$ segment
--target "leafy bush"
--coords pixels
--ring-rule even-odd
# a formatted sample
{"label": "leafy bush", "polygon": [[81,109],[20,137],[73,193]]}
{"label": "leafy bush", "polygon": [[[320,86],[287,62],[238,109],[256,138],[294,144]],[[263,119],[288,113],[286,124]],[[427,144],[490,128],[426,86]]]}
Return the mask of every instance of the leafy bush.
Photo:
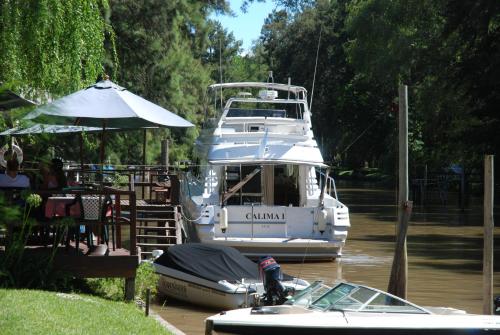
{"label": "leafy bush", "polygon": [[[107,299],[118,301],[124,299],[125,280],[121,278],[87,278],[86,282],[91,293],[98,295]],[[147,289],[151,289],[151,296],[154,297],[157,293],[158,276],[155,272],[153,265],[148,262],[142,262],[137,269],[135,287],[136,285],[136,298],[144,300],[146,299],[146,293]]]}
{"label": "leafy bush", "polygon": [[40,195],[24,192],[20,195],[24,202],[24,206],[14,206],[6,201],[4,197],[0,197],[0,215],[2,218],[1,225],[7,228],[8,224],[11,228],[8,238],[5,242],[5,251],[0,254],[0,287],[36,288],[51,289],[60,289],[68,287],[70,278],[60,272],[53,271],[52,263],[59,243],[67,230],[69,226],[73,224],[72,219],[68,218],[62,219],[59,228],[63,233],[59,234],[59,240],[54,243],[52,248],[48,254],[41,255],[32,253],[25,248],[36,224],[35,219],[30,216],[32,210],[40,206],[42,200]]}

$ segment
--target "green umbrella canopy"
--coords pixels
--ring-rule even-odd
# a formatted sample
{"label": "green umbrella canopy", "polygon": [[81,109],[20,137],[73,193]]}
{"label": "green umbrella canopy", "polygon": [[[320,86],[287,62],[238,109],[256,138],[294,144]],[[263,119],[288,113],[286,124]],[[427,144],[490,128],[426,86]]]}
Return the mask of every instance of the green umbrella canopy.
{"label": "green umbrella canopy", "polygon": [[193,127],[193,124],[179,116],[141,97],[136,95],[106,79],[86,88],[39,107],[27,115],[24,119],[50,124],[77,125],[95,127],[127,128],[131,129],[160,126],[171,127]]}
{"label": "green umbrella canopy", "polygon": [[[51,125],[39,124],[36,124],[25,127],[15,127],[4,131],[0,133],[0,136],[17,136],[35,134],[43,134],[41,133],[50,134],[78,133],[83,132],[91,132],[102,131],[102,128],[96,127],[75,126],[69,125]],[[114,128],[110,128],[109,130],[116,129]]]}
{"label": "green umbrella canopy", "polygon": [[0,91],[0,111],[2,111],[20,107],[31,106],[37,105],[35,103],[20,96],[9,90],[4,90],[6,91]]}

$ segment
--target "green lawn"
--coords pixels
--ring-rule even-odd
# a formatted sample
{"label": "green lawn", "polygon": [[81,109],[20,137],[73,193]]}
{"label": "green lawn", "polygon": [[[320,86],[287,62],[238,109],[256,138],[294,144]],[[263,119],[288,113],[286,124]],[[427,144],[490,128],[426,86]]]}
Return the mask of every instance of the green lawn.
{"label": "green lawn", "polygon": [[122,334],[170,334],[153,319],[147,318],[134,304],[121,302],[114,302],[91,296],[31,290],[0,289],[0,331],[1,335],[14,334]]}

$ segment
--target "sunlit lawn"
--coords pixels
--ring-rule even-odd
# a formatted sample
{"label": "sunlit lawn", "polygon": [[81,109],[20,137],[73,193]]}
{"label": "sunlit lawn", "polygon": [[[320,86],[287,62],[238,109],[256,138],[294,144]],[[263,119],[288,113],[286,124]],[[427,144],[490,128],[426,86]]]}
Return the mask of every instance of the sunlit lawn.
{"label": "sunlit lawn", "polygon": [[133,303],[115,302],[91,296],[31,290],[0,289],[0,331],[1,335],[14,334],[133,334],[170,334],[161,325],[152,318],[147,318]]}

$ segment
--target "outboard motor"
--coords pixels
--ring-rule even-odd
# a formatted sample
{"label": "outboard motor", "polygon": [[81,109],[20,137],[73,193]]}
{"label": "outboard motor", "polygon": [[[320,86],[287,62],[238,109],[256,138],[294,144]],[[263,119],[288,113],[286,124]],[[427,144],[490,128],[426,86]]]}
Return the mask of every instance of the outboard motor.
{"label": "outboard motor", "polygon": [[276,305],[280,305],[284,303],[287,299],[288,292],[281,283],[282,277],[280,266],[271,256],[264,256],[260,257],[258,265],[259,267],[261,278],[263,282],[265,292],[263,296],[263,301],[265,306]]}
{"label": "outboard motor", "polygon": [[494,300],[494,308],[495,306],[494,313],[496,315],[500,315],[500,296],[497,296]]}

